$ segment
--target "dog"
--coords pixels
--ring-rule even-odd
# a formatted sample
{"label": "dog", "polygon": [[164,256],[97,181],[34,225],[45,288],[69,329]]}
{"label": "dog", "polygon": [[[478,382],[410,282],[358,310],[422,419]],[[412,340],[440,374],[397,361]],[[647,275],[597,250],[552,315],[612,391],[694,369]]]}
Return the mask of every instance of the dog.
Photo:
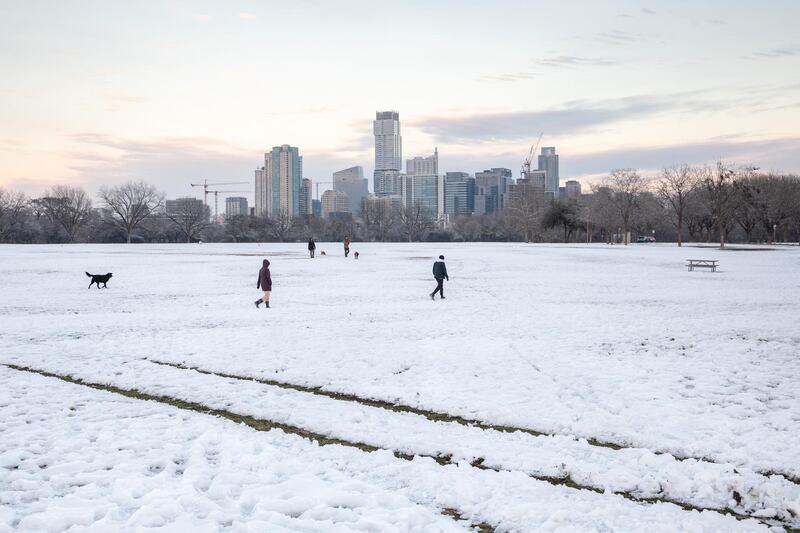
{"label": "dog", "polygon": [[112,277],[112,273],[108,273],[103,275],[95,275],[85,272],[91,279],[89,286],[86,288],[91,289],[92,284],[96,284],[97,288],[100,289],[100,283],[103,283],[104,288],[107,288],[107,283],[110,279]]}
{"label": "dog", "polygon": [[359,257],[359,253],[360,252],[356,251],[354,253],[354,259],[356,259],[356,261]]}
{"label": "dog", "polygon": [[325,256],[326,254],[326,252],[325,251],[321,251],[320,255]]}

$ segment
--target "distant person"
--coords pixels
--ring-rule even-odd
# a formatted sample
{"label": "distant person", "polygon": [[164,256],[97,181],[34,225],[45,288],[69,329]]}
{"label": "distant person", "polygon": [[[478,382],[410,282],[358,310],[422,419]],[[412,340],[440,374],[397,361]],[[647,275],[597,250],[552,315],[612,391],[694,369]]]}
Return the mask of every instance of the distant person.
{"label": "distant person", "polygon": [[438,291],[441,299],[445,299],[443,292],[443,283],[446,278],[449,282],[449,278],[444,260],[444,256],[440,254],[439,260],[434,262],[433,269],[433,275],[437,282],[437,287],[430,295],[431,299],[435,300],[435,295]]}
{"label": "distant person", "polygon": [[312,239],[314,238],[309,238],[308,245],[308,249],[310,257],[312,260],[315,256],[316,245],[314,240]]}
{"label": "distant person", "polygon": [[270,262],[266,259],[264,259],[258,274],[257,288],[259,288],[264,292],[263,297],[255,301],[255,304],[258,309],[261,303],[264,303],[266,308],[270,307],[269,303],[272,286],[271,274],[269,268]]}
{"label": "distant person", "polygon": [[349,237],[345,237],[343,244],[344,244],[344,251],[346,259],[349,255],[350,249],[350,242]]}

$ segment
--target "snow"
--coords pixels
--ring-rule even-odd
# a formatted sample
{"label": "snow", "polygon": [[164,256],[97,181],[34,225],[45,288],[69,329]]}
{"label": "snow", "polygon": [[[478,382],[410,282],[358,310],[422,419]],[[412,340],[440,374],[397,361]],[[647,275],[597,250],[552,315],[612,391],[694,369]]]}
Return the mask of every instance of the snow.
{"label": "snow", "polygon": [[[800,485],[786,477],[800,478],[799,334],[798,248],[726,250],[660,245],[352,244],[360,259],[344,259],[339,243],[318,244],[328,255],[309,260],[302,244],[0,246],[0,361],[189,401],[419,457],[408,462],[385,451],[368,453],[345,446],[321,446],[276,430],[264,433],[203,414],[133,399],[0,366],[0,529],[99,530],[153,527],[312,530],[450,530],[469,526],[442,514],[443,508],[455,508],[463,517],[504,530],[756,530],[766,525],[709,511],[687,511],[669,503],[637,504],[611,492],[671,500],[699,508],[731,508],[737,513],[800,526]],[[175,362],[214,371],[317,387],[545,433],[541,435],[483,429],[292,390],[161,365],[152,361]],[[264,256],[270,259],[274,285],[270,310],[254,308],[256,273]],[[445,286],[446,300],[430,301],[432,261],[444,253],[451,279]],[[719,272],[686,271],[687,258],[719,259]],[[85,272],[114,272],[108,290],[89,289]],[[606,494],[536,480],[564,476]],[[452,456],[446,466],[424,456]],[[595,440],[625,446],[621,449],[595,445]],[[488,470],[469,466],[478,458]]]}

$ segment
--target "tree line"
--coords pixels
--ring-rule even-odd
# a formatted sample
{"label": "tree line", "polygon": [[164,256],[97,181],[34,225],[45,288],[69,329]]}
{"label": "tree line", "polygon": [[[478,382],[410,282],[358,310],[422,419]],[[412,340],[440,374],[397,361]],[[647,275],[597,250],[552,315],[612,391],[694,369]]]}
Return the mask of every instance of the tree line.
{"label": "tree line", "polygon": [[515,241],[538,242],[628,242],[628,238],[678,242],[718,242],[722,247],[728,242],[798,242],[800,238],[800,177],[793,175],[760,171],[754,168],[718,162],[712,166],[681,165],[665,168],[655,177],[644,177],[636,169],[616,169],[592,188],[591,193],[568,199],[550,199],[542,190],[521,181],[514,186],[503,209],[490,215],[454,217],[444,225],[418,204],[399,210],[387,202],[365,202],[360,220],[280,216],[274,217],[232,216],[217,224],[210,222],[208,208],[197,202],[184,202],[167,213],[163,194],[150,184],[138,180],[100,189],[95,202],[82,187],[56,185],[39,198],[29,198],[22,193],[0,189],[0,243],[146,242],[274,242],[297,241],[312,237],[320,241],[338,241],[348,236],[355,241]]}

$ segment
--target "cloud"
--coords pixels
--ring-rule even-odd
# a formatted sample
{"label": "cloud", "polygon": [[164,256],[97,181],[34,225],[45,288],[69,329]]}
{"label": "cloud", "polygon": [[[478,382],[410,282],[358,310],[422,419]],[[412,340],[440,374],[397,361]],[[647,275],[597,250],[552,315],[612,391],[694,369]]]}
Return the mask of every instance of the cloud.
{"label": "cloud", "polygon": [[518,82],[533,79],[538,77],[542,74],[528,71],[521,71],[514,73],[508,73],[493,75],[485,75],[478,78],[478,81],[491,82]]}
{"label": "cloud", "polygon": [[645,7],[641,9],[643,13],[648,15],[652,15],[656,14],[656,11],[646,7]]}
{"label": "cloud", "polygon": [[728,23],[724,20],[720,19],[716,18],[718,19],[711,19],[707,21],[709,24],[718,25],[725,25]]}
{"label": "cloud", "polygon": [[22,147],[21,143],[18,140],[0,138],[0,151],[15,152],[21,149]]}
{"label": "cloud", "polygon": [[608,44],[621,45],[632,43],[641,39],[641,33],[636,33],[628,32],[620,30],[610,30],[610,31],[599,33],[594,36],[594,40]]}
{"label": "cloud", "polygon": [[251,13],[243,11],[238,13],[238,17],[241,19],[246,20],[253,20],[257,18],[256,15],[252,14]]}
{"label": "cloud", "polygon": [[568,102],[559,108],[549,110],[490,113],[456,117],[431,116],[412,121],[411,125],[445,143],[464,143],[505,141],[529,138],[540,131],[545,131],[549,135],[572,134],[620,121],[641,118],[672,110],[689,110],[697,112],[714,109],[716,105],[699,99],[695,92],[668,96],[635,96],[609,100]]}
{"label": "cloud", "polygon": [[199,21],[203,22],[207,22],[212,20],[213,18],[212,16],[204,14],[200,14],[202,15],[196,15],[194,18]]}
{"label": "cloud", "polygon": [[533,60],[534,64],[544,67],[560,68],[564,67],[595,66],[607,66],[616,64],[615,61],[603,58],[595,58],[575,56],[565,55],[547,57]]}
{"label": "cloud", "polygon": [[[238,148],[218,139],[204,138],[162,138],[143,140],[124,139],[96,133],[82,133],[70,136],[73,148],[66,156],[71,162],[68,167],[78,175],[81,185],[91,189],[104,184],[114,184],[133,179],[148,181],[171,196],[199,194],[188,185],[207,179],[217,181],[253,181],[253,169],[259,164],[263,155],[257,151]],[[252,190],[253,185],[235,186],[244,190]]]}
{"label": "cloud", "polygon": [[[601,66],[609,66],[617,63],[611,59],[586,57],[567,55],[554,55],[532,59],[530,64],[541,69],[567,68]],[[517,72],[480,76],[477,81],[502,82],[515,82],[524,81],[540,77],[543,73],[535,71],[526,70]]]}
{"label": "cloud", "polygon": [[562,154],[560,158],[560,173],[562,177],[603,174],[614,168],[629,167],[652,171],[657,171],[664,167],[679,164],[699,164],[708,163],[721,159],[754,165],[766,170],[775,169],[790,172],[800,172],[800,153],[796,151],[800,138],[776,138],[756,141],[743,139],[737,136],[725,136],[697,142],[673,145],[620,148],[584,154]]}
{"label": "cloud", "polygon": [[800,55],[800,46],[790,46],[786,47],[774,48],[769,50],[756,52],[752,53],[749,57],[750,59],[767,58],[778,58],[791,57]]}

